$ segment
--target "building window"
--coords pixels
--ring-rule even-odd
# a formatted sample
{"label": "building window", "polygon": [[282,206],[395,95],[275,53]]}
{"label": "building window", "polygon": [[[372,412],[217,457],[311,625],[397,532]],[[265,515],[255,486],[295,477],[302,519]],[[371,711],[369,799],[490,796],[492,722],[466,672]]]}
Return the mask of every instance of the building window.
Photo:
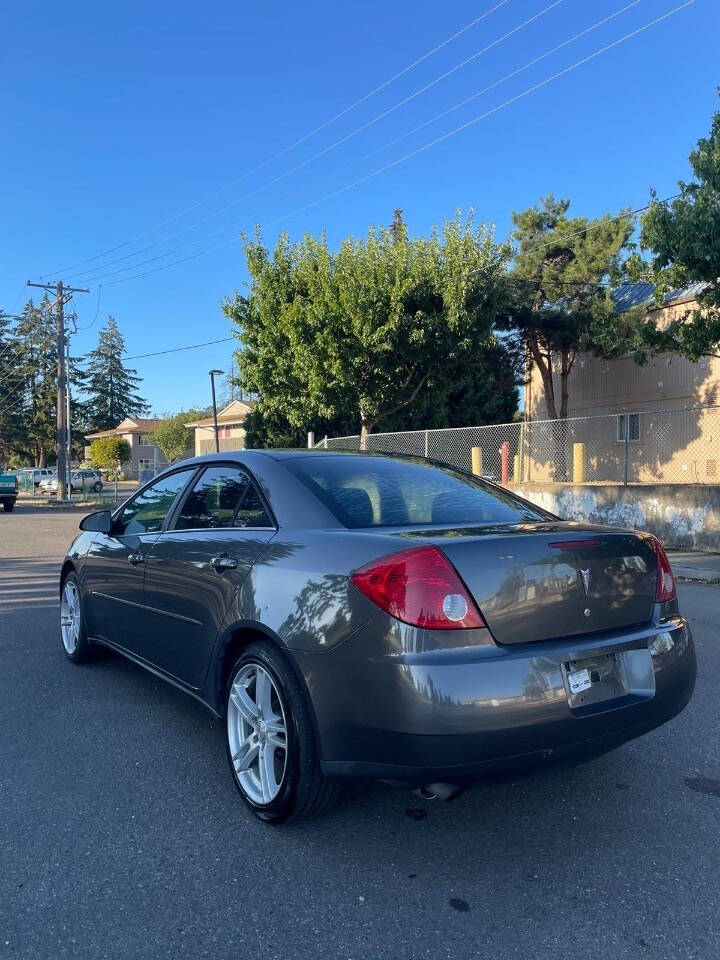
{"label": "building window", "polygon": [[620,414],[617,418],[617,438],[618,442],[625,442],[626,438],[625,432],[627,427],[628,433],[627,438],[628,442],[636,442],[640,440],[639,431],[639,413],[631,413],[627,414]]}

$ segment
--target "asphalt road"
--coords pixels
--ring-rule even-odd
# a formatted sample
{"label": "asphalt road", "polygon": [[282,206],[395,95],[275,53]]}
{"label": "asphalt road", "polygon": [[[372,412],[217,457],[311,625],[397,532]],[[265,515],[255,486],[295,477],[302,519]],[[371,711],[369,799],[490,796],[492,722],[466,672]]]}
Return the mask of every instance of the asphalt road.
{"label": "asphalt road", "polygon": [[277,830],[255,821],[242,805],[229,776],[220,725],[194,701],[112,654],[87,667],[72,666],[60,651],[56,582],[60,559],[77,525],[78,515],[20,506],[0,521],[0,958],[284,958],[588,958],[716,958],[720,953],[720,761],[719,654],[720,587],[682,584],[681,603],[692,624],[698,648],[699,677],[694,700],[678,719],[647,736],[580,768],[476,788],[448,805],[380,785],[358,785],[341,808],[321,820]]}

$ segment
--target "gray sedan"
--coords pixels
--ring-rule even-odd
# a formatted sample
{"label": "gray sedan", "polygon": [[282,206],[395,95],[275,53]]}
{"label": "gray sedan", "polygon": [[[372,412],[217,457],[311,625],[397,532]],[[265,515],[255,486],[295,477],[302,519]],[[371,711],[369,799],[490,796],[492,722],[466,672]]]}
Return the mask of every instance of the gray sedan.
{"label": "gray sedan", "polygon": [[242,799],[263,821],[277,823],[318,813],[334,802],[345,777],[377,777],[449,799],[477,779],[596,756],[662,724],[681,711],[692,695],[697,667],[690,630],[679,612],[672,571],[661,545],[651,535],[560,520],[501,487],[439,464],[418,459],[314,451],[246,451],[197,458],[165,471],[115,511],[86,516],[61,570],[61,630],[64,652],[73,663],[90,659],[98,645],[110,647],[200,700],[225,726],[229,767]]}

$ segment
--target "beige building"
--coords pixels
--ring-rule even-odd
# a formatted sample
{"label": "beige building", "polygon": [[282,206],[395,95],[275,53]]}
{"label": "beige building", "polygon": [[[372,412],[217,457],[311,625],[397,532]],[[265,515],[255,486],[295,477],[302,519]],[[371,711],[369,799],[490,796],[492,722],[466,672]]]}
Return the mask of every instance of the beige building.
{"label": "beige building", "polygon": [[[221,451],[242,450],[245,446],[245,436],[244,421],[253,408],[251,402],[239,400],[234,400],[224,408],[218,412],[218,430],[219,446]],[[210,416],[195,422],[187,424],[188,428],[194,429],[194,456],[215,452],[214,418]]]}
{"label": "beige building", "polygon": [[[542,425],[548,419],[540,372],[534,366],[525,396],[526,420],[517,452],[523,461],[514,460],[513,469],[521,480],[551,481],[571,478],[575,444],[583,443],[584,482],[616,482],[627,477],[629,482],[720,482],[720,358],[704,358],[695,364],[676,354],[657,354],[641,367],[630,356],[607,360],[587,354],[578,354],[569,378],[568,425]],[[656,305],[651,284],[628,284],[616,293],[620,310],[646,305],[661,325],[695,305],[698,286],[670,295],[662,305]],[[564,476],[558,475],[558,459],[562,459]],[[560,395],[559,376],[555,381],[556,398]]]}
{"label": "beige building", "polygon": [[[107,437],[120,437],[127,442],[131,450],[131,460],[123,466],[123,471],[127,477],[134,479],[149,471],[154,471],[167,465],[168,461],[160,449],[156,446],[148,442],[148,436],[161,421],[157,419],[139,418],[126,418],[115,428],[90,434],[85,437],[89,443],[97,439]],[[89,444],[85,449],[85,458],[89,459]]]}

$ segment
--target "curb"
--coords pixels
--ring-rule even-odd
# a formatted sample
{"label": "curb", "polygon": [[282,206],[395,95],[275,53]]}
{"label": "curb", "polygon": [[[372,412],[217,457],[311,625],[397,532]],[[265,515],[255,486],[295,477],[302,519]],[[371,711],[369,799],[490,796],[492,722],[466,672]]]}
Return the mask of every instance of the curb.
{"label": "curb", "polygon": [[706,585],[716,585],[720,584],[720,576],[705,575],[699,574],[689,574],[675,573],[675,578],[678,582],[699,583]]}

